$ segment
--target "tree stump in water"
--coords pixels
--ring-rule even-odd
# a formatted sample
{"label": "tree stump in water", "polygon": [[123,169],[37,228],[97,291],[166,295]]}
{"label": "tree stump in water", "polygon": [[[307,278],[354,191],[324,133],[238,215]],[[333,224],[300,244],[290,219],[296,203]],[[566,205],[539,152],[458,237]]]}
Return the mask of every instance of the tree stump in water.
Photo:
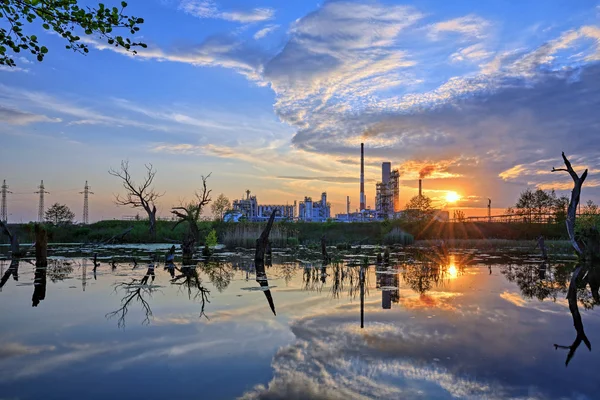
{"label": "tree stump in water", "polygon": [[35,229],[34,227],[36,241],[35,245],[36,259],[36,266],[41,267],[47,267],[47,233],[44,227],[39,224],[35,224]]}
{"label": "tree stump in water", "polygon": [[183,240],[181,245],[182,251],[182,261],[184,265],[191,264],[195,248],[196,239],[191,235],[187,235]]}

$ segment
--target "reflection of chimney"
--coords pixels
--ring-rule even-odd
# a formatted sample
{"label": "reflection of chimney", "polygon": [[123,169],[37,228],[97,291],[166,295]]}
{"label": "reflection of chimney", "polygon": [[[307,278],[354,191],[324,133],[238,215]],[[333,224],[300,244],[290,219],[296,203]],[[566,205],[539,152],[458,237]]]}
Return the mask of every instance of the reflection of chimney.
{"label": "reflection of chimney", "polygon": [[422,179],[419,179],[419,197],[422,197]]}
{"label": "reflection of chimney", "polygon": [[360,210],[364,210],[366,207],[365,203],[364,182],[364,143],[361,143],[361,162],[360,183]]}

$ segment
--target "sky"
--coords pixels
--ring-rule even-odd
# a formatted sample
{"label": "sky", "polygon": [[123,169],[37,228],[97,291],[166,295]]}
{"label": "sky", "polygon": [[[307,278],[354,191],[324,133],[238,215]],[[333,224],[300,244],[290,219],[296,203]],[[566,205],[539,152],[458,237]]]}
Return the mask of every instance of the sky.
{"label": "sky", "polygon": [[[133,177],[140,180],[147,162],[156,167],[155,190],[166,193],[158,201],[159,215],[168,217],[170,207],[191,199],[205,174],[215,196],[222,192],[233,201],[250,189],[261,204],[289,204],[326,191],[334,213],[345,212],[346,196],[350,196],[352,211],[359,203],[360,143],[365,142],[366,205],[374,207],[375,183],[381,179],[381,162],[388,161],[401,172],[401,205],[417,193],[417,180],[423,167],[433,172],[423,181],[424,192],[440,207],[465,208],[467,215],[481,215],[491,197],[494,214],[513,204],[525,188],[555,189],[565,195],[573,185],[567,173],[551,173],[552,166],[562,167],[561,152],[565,152],[577,170],[590,169],[582,194],[584,200],[600,201],[600,112],[600,3],[593,1],[396,1],[130,0],[126,11],[145,20],[136,38],[149,46],[133,55],[103,42],[99,37],[80,35],[91,50],[86,56],[67,50],[61,36],[45,33],[36,23],[25,28],[51,50],[41,63],[26,55],[16,56],[17,67],[0,69],[0,176],[11,187],[8,202],[9,222],[36,220],[38,207],[37,186],[44,180],[47,204],[66,203],[81,221],[85,180],[91,185],[90,221],[135,215],[138,211],[113,205],[114,194],[121,192],[120,182],[107,171],[128,159]],[[457,192],[463,199],[447,206],[443,199],[448,191]]]}

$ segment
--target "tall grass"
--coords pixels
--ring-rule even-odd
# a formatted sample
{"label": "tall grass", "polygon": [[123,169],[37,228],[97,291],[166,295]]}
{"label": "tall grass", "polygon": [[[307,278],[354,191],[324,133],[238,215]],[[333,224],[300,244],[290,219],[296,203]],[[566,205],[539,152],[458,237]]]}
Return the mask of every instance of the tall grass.
{"label": "tall grass", "polygon": [[[266,225],[267,224],[247,223],[237,223],[228,226],[223,233],[222,238],[222,242],[229,248],[241,247],[246,248],[254,248],[256,245],[256,241],[260,236]],[[286,247],[292,243],[297,243],[297,232],[287,226],[280,224],[275,224],[272,228],[269,237],[273,247]]]}

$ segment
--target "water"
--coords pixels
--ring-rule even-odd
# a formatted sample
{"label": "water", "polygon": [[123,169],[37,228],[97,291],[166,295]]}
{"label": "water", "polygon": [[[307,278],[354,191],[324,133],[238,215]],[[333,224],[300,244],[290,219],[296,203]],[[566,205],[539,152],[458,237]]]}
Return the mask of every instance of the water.
{"label": "water", "polygon": [[[566,263],[552,263],[545,271],[533,256],[480,254],[475,251],[429,256],[430,252],[393,254],[390,266],[370,266],[365,270],[364,329],[360,329],[360,266],[368,249],[354,249],[349,261],[321,268],[319,262],[310,262],[311,254],[291,255],[283,250],[274,256],[274,264],[266,269],[266,280],[257,281],[250,252],[220,254],[217,262],[199,263],[197,269],[177,269],[174,281],[162,262],[156,266],[154,280],[147,267],[151,251],[164,251],[168,246],[148,248],[118,247],[94,249],[66,246],[55,249],[46,272],[21,259],[17,282],[9,269],[11,260],[0,260],[3,286],[0,293],[0,399],[130,398],[223,399],[239,398],[332,399],[377,398],[430,399],[467,398],[598,399],[597,368],[598,354],[581,344],[565,367],[569,349],[555,348],[553,344],[572,345],[577,335],[565,296],[572,267]],[[600,313],[579,304],[586,334],[593,346],[600,342]],[[594,303],[588,288],[579,292],[580,300],[591,308]],[[99,251],[95,274],[91,255]]]}

